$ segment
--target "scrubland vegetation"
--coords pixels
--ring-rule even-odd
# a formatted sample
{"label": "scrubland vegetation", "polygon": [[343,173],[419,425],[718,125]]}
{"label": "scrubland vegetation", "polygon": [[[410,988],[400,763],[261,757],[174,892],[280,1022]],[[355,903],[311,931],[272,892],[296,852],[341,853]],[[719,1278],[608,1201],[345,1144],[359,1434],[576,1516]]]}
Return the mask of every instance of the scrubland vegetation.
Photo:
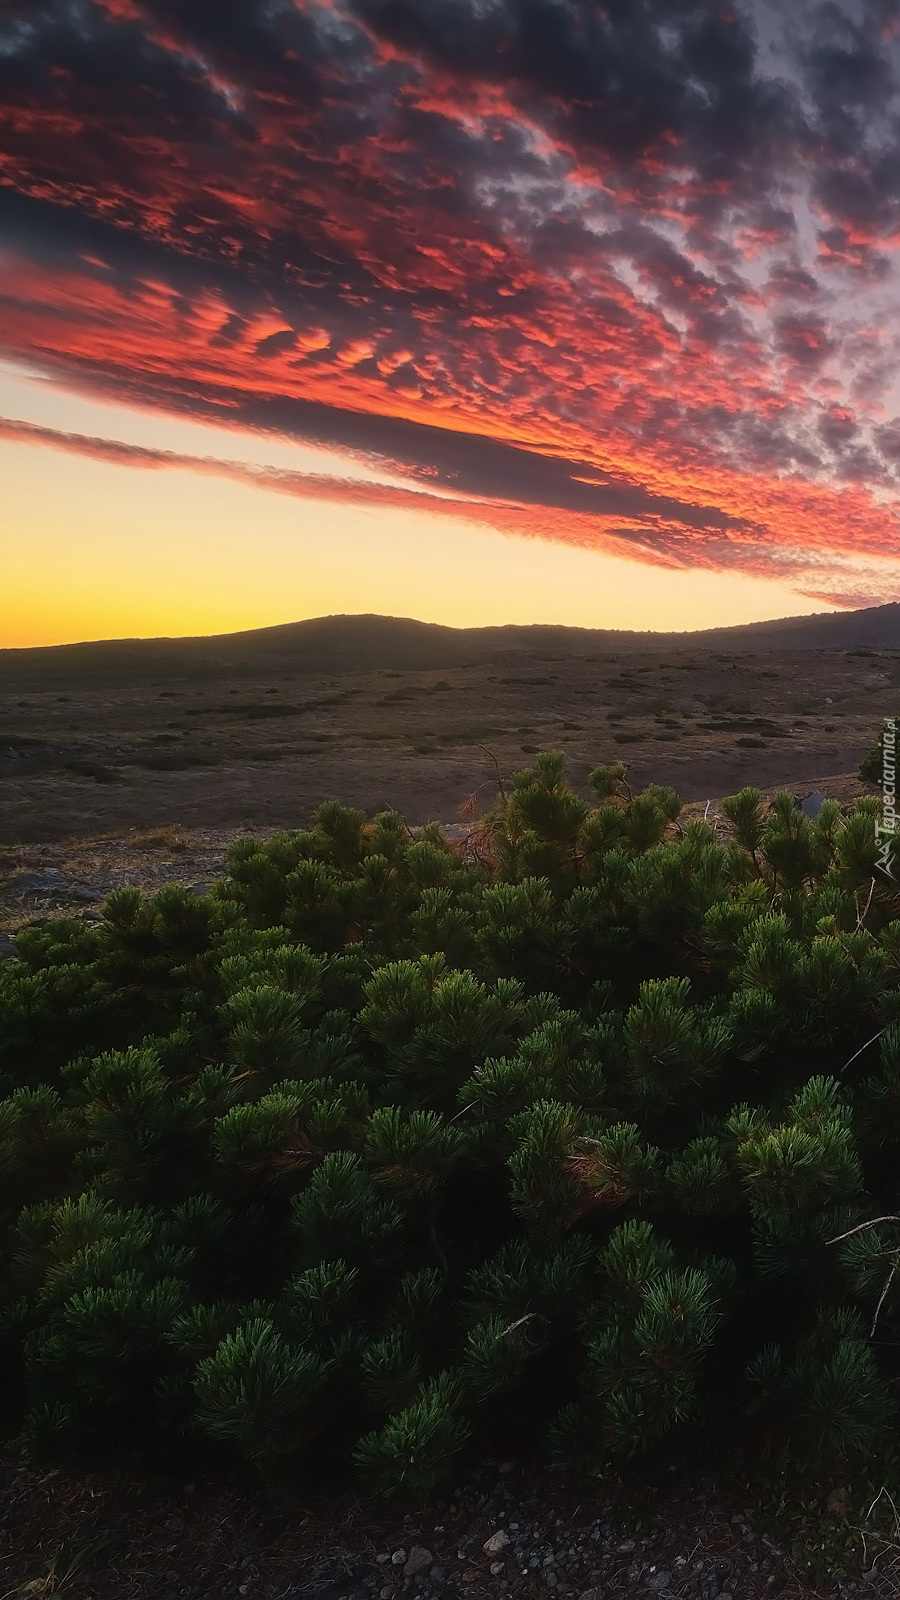
{"label": "scrubland vegetation", "polygon": [[329,802],[309,829],[234,844],[227,878],[203,897],[169,886],[151,899],[117,889],[94,926],[66,917],[21,932],[0,976],[3,1369],[5,1429],[35,1458],[142,1462],[216,1460],[220,1467],[423,1495],[485,1447],[533,1452],[590,1477],[662,1444],[689,1452],[712,1443],[808,1471],[891,1451],[900,1367],[900,1225],[900,907],[893,882],[876,868],[876,800],[826,804],[811,823],[786,793],[767,808],[750,788],[722,804],[730,833],[680,818],[680,800],[666,787],[631,795],[624,766],[596,769],[590,805],[567,786],[562,757],[540,755],[463,842]]}

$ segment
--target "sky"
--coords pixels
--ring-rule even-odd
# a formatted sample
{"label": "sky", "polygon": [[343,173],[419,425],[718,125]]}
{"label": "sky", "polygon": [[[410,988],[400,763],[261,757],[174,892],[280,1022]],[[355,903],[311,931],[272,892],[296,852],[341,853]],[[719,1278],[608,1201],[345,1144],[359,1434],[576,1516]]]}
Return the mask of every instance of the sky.
{"label": "sky", "polygon": [[337,612],[375,611],[449,623],[560,622],[599,627],[687,629],[893,601],[900,590],[900,13],[890,0],[334,0],[4,0],[0,20],[0,645],[224,631]]}

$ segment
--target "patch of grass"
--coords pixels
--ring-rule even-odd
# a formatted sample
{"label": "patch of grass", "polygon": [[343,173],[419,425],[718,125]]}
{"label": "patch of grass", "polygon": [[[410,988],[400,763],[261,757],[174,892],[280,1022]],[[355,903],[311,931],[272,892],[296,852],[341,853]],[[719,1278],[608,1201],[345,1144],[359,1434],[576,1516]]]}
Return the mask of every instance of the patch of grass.
{"label": "patch of grass", "polygon": [[356,690],[347,690],[315,700],[291,704],[274,704],[270,702],[256,702],[186,708],[185,716],[224,716],[243,717],[250,721],[276,719],[297,716],[336,705],[345,701]]}
{"label": "patch of grass", "polygon": [[506,727],[488,726],[475,726],[470,728],[441,732],[436,735],[437,740],[444,745],[451,744],[480,743],[485,740],[504,736],[508,731]]}
{"label": "patch of grass", "polygon": [[104,784],[112,784],[122,781],[122,774],[117,770],[101,762],[89,759],[76,759],[65,763],[65,770],[77,776],[89,778],[96,782]]}
{"label": "patch of grass", "polygon": [[751,749],[763,749],[767,748],[767,740],[750,736],[738,737],[735,742],[737,747]]}
{"label": "patch of grass", "polygon": [[245,716],[249,720],[266,720],[277,719],[299,715],[314,708],[314,703],[298,704],[274,704],[262,702],[256,703],[239,704],[232,707],[223,708],[228,714]]}
{"label": "patch of grass", "polygon": [[143,851],[163,850],[169,853],[182,853],[189,848],[191,841],[177,824],[171,824],[136,830],[129,835],[129,843],[132,848]]}
{"label": "patch of grass", "polygon": [[136,764],[150,771],[176,771],[217,766],[223,763],[224,757],[220,752],[197,750],[183,750],[153,753],[138,758]]}
{"label": "patch of grass", "polygon": [[498,681],[505,685],[540,686],[550,685],[559,681],[557,676],[524,675],[499,677]]}
{"label": "patch of grass", "polygon": [[613,740],[615,744],[625,744],[642,742],[642,734],[632,732],[620,731],[613,734]]}
{"label": "patch of grass", "polygon": [[717,717],[706,722],[700,723],[700,727],[708,731],[765,734],[769,737],[780,738],[788,737],[789,733],[778,724],[765,718],[757,717]]}

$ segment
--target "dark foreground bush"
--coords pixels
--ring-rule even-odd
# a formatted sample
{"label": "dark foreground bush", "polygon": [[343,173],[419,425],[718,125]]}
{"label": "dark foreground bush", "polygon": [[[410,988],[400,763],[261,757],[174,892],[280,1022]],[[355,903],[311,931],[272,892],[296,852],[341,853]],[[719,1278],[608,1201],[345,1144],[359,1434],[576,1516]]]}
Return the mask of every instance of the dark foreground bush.
{"label": "dark foreground bush", "polygon": [[568,789],[558,757],[540,757],[461,852],[431,829],[326,804],[312,829],[234,845],[228,879],[205,899],[171,887],[148,900],[129,888],[110,896],[98,927],[64,919],[22,933],[0,977],[3,1364],[5,1423],[30,1452],[138,1451],[157,1463],[208,1451],[271,1475],[360,1473],[383,1488],[424,1493],[481,1444],[538,1449],[591,1473],[666,1439],[716,1438],[811,1465],[868,1453],[890,1440],[900,1363],[900,1234],[891,1218],[900,1208],[900,924],[895,886],[877,867],[874,800],[845,817],[828,801],[813,824],[783,795],[766,812],[752,789],[725,803],[731,838],[680,817],[678,797],[655,786],[631,799],[620,767],[596,771],[594,808]]}

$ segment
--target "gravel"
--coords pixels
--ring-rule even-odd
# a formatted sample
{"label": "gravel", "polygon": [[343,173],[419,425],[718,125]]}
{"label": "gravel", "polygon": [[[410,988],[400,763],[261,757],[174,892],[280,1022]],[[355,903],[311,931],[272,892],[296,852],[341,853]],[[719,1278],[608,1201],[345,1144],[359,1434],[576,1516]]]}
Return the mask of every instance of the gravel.
{"label": "gravel", "polygon": [[[896,1600],[900,1590],[900,1540],[868,1533],[850,1577],[815,1584],[802,1560],[793,1559],[770,1528],[734,1503],[738,1490],[664,1475],[660,1486],[611,1479],[581,1494],[559,1473],[494,1462],[473,1470],[446,1496],[411,1510],[357,1497],[280,1500],[225,1484],[132,1483],[120,1477],[73,1477],[0,1461],[0,1569],[12,1593],[47,1579],[47,1527],[62,1550],[86,1552],[70,1600],[314,1600],[688,1600]],[[836,1533],[865,1518],[866,1511],[832,1499]],[[822,1516],[831,1485],[822,1484]]]}
{"label": "gravel", "polygon": [[521,1469],[494,1465],[475,1474],[448,1499],[417,1515],[397,1516],[394,1534],[402,1527],[405,1543],[371,1547],[365,1574],[335,1588],[335,1574],[323,1563],[320,1588],[311,1583],[306,1592],[315,1600],[329,1600],[492,1600],[652,1600],[867,1600],[898,1594],[897,1580],[880,1574],[877,1585],[861,1577],[817,1584],[764,1529],[753,1526],[750,1516],[720,1502],[714,1489],[679,1490],[661,1497],[657,1515],[613,1508],[613,1498],[601,1489],[578,1500],[553,1474],[537,1479]]}

